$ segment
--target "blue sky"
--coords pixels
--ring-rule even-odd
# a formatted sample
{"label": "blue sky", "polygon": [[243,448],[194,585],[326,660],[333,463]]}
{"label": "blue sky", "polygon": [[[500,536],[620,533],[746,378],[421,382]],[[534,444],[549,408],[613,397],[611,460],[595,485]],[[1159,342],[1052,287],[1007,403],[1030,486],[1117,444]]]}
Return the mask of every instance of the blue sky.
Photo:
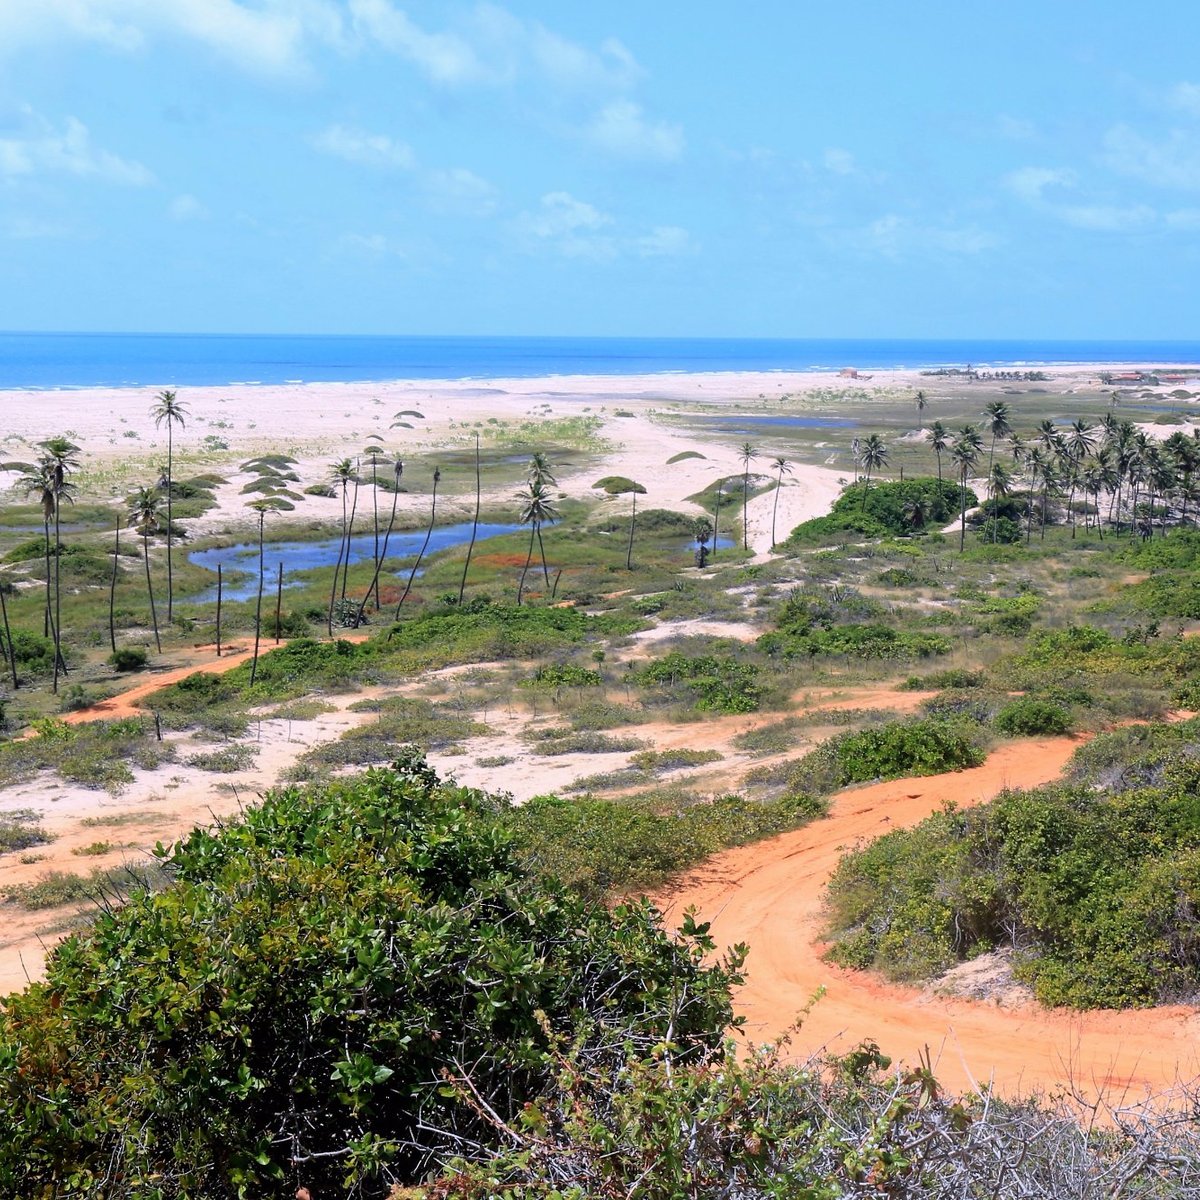
{"label": "blue sky", "polygon": [[1191,1],[1015,0],[1002,5],[926,2],[608,0],[606,4],[373,0],[0,0],[0,328],[161,331],[963,337],[1196,337],[1200,312],[1200,10]]}

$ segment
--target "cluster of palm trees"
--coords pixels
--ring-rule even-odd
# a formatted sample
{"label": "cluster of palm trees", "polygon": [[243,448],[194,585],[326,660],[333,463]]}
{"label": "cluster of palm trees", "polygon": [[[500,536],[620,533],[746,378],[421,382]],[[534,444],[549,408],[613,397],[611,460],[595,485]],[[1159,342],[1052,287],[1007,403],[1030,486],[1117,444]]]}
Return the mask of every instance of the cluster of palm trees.
{"label": "cluster of palm trees", "polygon": [[1174,506],[1178,506],[1180,524],[1187,521],[1189,505],[1200,503],[1200,437],[1176,432],[1160,444],[1129,421],[1120,421],[1110,411],[1095,425],[1079,418],[1063,425],[1044,418],[1033,432],[1022,434],[1013,429],[1011,407],[1000,399],[985,405],[983,427],[969,424],[953,434],[940,420],[931,423],[928,441],[937,456],[939,482],[942,477],[942,455],[948,454],[960,486],[960,550],[964,545],[967,484],[980,465],[987,440],[987,463],[984,479],[991,513],[990,536],[997,540],[999,503],[1024,492],[1025,541],[1030,541],[1036,511],[1043,539],[1051,502],[1063,501],[1074,539],[1082,509],[1084,529],[1094,528],[1102,539],[1106,523],[1119,533],[1151,535],[1156,519],[1164,532]]}
{"label": "cluster of palm trees", "polygon": [[[34,462],[7,462],[0,464],[0,469],[18,473],[17,488],[40,505],[43,518],[43,544],[45,579],[43,619],[43,636],[52,640],[53,666],[53,691],[57,692],[60,677],[65,676],[67,669],[62,649],[61,586],[61,539],[60,535],[62,504],[73,503],[77,489],[70,477],[80,468],[79,447],[65,436],[59,435],[38,443],[39,454]],[[14,685],[17,686],[16,653],[7,626],[7,615],[5,611],[6,641]]]}

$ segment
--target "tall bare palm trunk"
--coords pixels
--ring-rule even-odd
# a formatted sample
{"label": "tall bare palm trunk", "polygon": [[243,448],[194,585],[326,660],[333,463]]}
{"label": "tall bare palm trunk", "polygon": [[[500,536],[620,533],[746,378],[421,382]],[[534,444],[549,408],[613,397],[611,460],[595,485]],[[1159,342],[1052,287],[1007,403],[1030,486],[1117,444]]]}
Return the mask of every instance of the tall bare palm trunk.
{"label": "tall bare palm trunk", "polygon": [[113,653],[116,654],[115,627],[115,593],[119,567],[120,537],[120,519],[119,514],[116,521],[113,556],[113,566],[110,587],[109,619],[111,648]]}
{"label": "tall bare palm trunk", "polygon": [[458,604],[462,605],[470,565],[476,540],[481,508],[481,470],[479,433],[475,434],[476,500],[471,537],[468,547],[458,594]]}
{"label": "tall bare palm trunk", "polygon": [[149,547],[149,535],[147,531],[143,536],[145,570],[149,602],[157,651],[161,654],[161,644],[151,577]]}
{"label": "tall bare palm trunk", "polygon": [[437,491],[440,478],[440,471],[435,468],[433,479],[433,486],[430,517],[423,545],[411,570],[403,593],[397,605],[396,618],[398,620],[401,608],[410,593],[411,587],[429,544],[434,526],[436,514]]}
{"label": "tall bare palm trunk", "polygon": [[526,576],[533,557],[534,544],[537,531],[537,525],[535,521],[531,527],[531,533],[529,546],[525,563],[523,567],[520,579],[517,598],[517,606],[521,606]]}

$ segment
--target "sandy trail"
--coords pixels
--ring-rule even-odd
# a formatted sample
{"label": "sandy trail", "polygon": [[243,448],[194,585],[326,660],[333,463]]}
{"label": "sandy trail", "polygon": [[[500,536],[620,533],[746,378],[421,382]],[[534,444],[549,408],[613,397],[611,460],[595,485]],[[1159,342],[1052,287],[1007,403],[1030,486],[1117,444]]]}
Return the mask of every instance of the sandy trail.
{"label": "sandy trail", "polygon": [[795,832],[718,855],[657,901],[671,920],[693,905],[722,947],[745,941],[750,947],[747,982],[736,1003],[753,1041],[771,1040],[785,1031],[820,987],[826,990],[794,1039],[791,1052],[797,1060],[823,1050],[845,1052],[869,1037],[895,1059],[915,1064],[922,1048],[931,1047],[942,1083],[956,1089],[973,1089],[990,1082],[1006,1097],[1057,1090],[1070,1081],[1089,1095],[1102,1094],[1111,1100],[1157,1094],[1200,1074],[1196,1042],[1200,1013],[1182,1006],[1137,1011],[1075,1013],[1026,1005],[1011,1008],[935,996],[823,963],[823,889],[843,853],[894,828],[913,826],[949,801],[964,807],[984,802],[1008,787],[1029,788],[1056,778],[1079,743],[1073,738],[1015,742],[998,750],[979,768],[934,777],[893,781],[848,791],[836,798],[829,816]]}

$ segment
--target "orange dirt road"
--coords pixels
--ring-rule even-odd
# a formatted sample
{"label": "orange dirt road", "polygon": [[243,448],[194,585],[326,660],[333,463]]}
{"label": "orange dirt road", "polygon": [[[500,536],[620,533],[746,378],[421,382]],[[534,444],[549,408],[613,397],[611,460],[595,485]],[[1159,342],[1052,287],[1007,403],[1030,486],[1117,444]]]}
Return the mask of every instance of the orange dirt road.
{"label": "orange dirt road", "polygon": [[[157,670],[134,686],[104,701],[62,715],[61,721],[71,724],[120,719],[145,714],[137,702],[193,674],[219,674],[227,672],[245,661],[253,648],[253,638],[223,643],[221,657],[215,657],[215,645],[201,646],[190,652],[182,665]],[[371,634],[354,631],[342,634],[339,640],[358,642],[366,641]],[[261,642],[260,657],[292,640],[284,638],[278,645],[272,639]]]}
{"label": "orange dirt road", "polygon": [[837,795],[828,817],[792,833],[718,854],[656,901],[669,919],[678,920],[686,907],[696,906],[699,919],[710,921],[718,946],[748,943],[747,983],[735,999],[752,1042],[773,1041],[791,1025],[818,988],[826,990],[792,1041],[790,1055],[798,1061],[818,1052],[844,1052],[869,1038],[895,1060],[915,1065],[920,1051],[929,1046],[941,1082],[956,1090],[974,1090],[990,1082],[1005,1097],[1054,1092],[1071,1083],[1085,1094],[1115,1103],[1142,1099],[1200,1075],[1200,1011],[1181,1006],[1123,1012],[1047,1010],[1032,1004],[1003,1008],[984,1002],[936,996],[822,962],[823,890],[843,853],[894,828],[913,826],[951,800],[963,808],[988,800],[1007,787],[1031,787],[1056,779],[1080,740],[1066,737],[1015,742],[994,752],[982,767],[935,777],[901,780],[863,787]]}

